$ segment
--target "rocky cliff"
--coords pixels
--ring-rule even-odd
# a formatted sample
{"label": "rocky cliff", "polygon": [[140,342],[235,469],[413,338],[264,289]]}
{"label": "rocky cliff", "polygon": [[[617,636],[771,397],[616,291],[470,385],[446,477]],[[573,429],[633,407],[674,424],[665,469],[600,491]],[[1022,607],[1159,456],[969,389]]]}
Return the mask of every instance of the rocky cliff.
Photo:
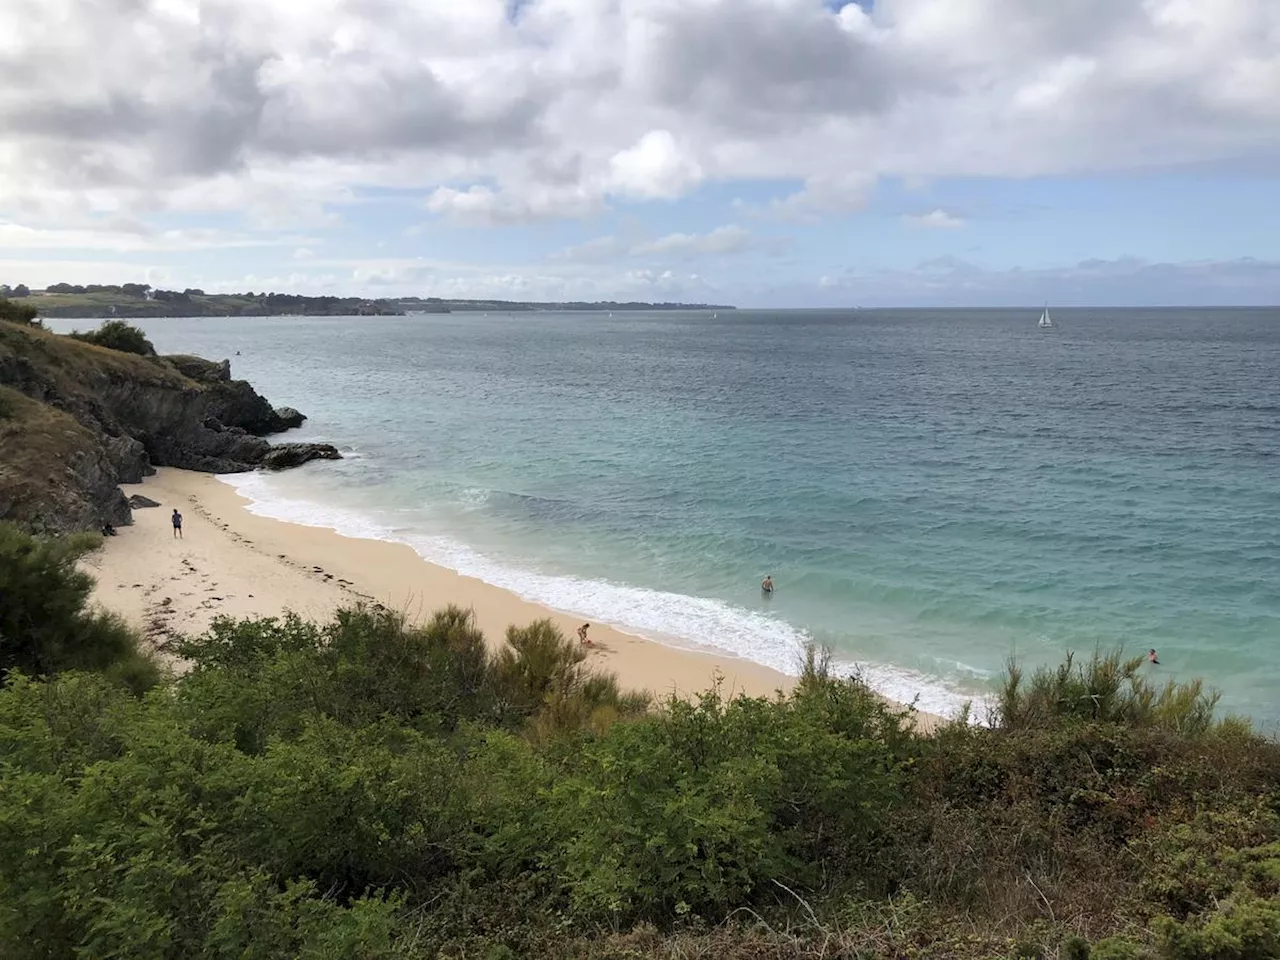
{"label": "rocky cliff", "polygon": [[[116,484],[137,482],[159,465],[221,473],[248,471],[266,463],[273,447],[264,437],[300,424],[305,418],[290,408],[278,412],[246,382],[231,379],[230,364],[191,357],[142,357],[84,343],[36,329],[0,322],[0,516],[36,530],[54,532],[130,523],[129,506]],[[287,445],[270,463],[294,463],[338,456],[332,447]]]}

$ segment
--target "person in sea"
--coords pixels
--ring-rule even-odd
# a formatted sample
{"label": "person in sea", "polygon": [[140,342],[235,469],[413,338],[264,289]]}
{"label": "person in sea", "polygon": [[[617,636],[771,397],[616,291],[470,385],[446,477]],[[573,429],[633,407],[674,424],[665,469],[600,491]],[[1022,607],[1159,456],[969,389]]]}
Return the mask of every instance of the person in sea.
{"label": "person in sea", "polygon": [[577,633],[581,644],[585,646],[594,646],[588,635],[589,623],[585,623],[580,627],[578,628]]}
{"label": "person in sea", "polygon": [[182,539],[182,525],[183,521],[181,513],[175,508],[172,514],[171,520],[173,528],[173,534],[174,538]]}
{"label": "person in sea", "polygon": [[1150,648],[1147,657],[1149,662],[1155,665],[1159,665],[1160,663],[1155,648]]}
{"label": "person in sea", "polygon": [[767,594],[771,594],[774,590],[774,584],[771,575],[766,575],[761,584],[761,589]]}

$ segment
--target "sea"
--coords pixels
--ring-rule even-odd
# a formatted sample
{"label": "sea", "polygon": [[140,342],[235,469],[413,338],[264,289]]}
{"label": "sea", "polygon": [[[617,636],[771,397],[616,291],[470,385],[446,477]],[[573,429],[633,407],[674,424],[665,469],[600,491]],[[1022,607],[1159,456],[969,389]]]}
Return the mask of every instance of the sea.
{"label": "sea", "polygon": [[[262,515],[410,545],[423,557],[560,610],[680,647],[715,649],[795,673],[804,644],[816,642],[889,696],[948,714],[971,702],[979,717],[1009,657],[1030,668],[1117,647],[1135,656],[1157,649],[1156,680],[1203,678],[1222,693],[1222,711],[1247,715],[1268,729],[1280,728],[1280,309],[1060,310],[1053,331],[1038,330],[1039,308],[1018,310],[778,310],[451,314],[396,317],[159,319],[139,321],[159,350],[226,359],[275,404],[298,407],[311,418],[288,438],[332,442],[346,457],[286,473],[227,476]],[[772,597],[759,589],[766,573],[778,584]],[[88,322],[54,321],[55,330]]]}

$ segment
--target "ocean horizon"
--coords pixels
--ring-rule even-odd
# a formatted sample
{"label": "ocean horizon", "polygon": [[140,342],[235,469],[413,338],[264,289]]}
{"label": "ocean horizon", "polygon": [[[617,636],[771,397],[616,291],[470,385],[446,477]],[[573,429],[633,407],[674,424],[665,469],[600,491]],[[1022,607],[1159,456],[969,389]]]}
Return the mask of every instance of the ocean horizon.
{"label": "ocean horizon", "polygon": [[[233,374],[311,419],[287,438],[332,442],[347,458],[287,473],[228,476],[258,514],[409,544],[426,559],[510,590],[527,599],[677,646],[715,648],[794,674],[805,643],[818,642],[888,696],[948,715],[970,700],[979,705],[1011,656],[1031,667],[1118,646],[1134,656],[1159,651],[1158,681],[1201,678],[1222,693],[1222,711],[1247,714],[1269,730],[1280,724],[1280,667],[1273,654],[1280,623],[1280,308],[1055,309],[1056,329],[1038,330],[1039,308],[979,310],[750,310],[690,312],[162,319],[137,321],[161,351],[231,359]],[[779,585],[771,597],[758,588],[766,573]],[[50,321],[61,332],[87,321]]]}

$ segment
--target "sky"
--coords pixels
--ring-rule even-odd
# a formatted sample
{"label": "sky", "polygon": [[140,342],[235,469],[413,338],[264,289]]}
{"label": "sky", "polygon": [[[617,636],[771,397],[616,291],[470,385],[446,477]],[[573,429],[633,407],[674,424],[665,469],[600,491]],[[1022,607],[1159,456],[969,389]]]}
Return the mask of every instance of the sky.
{"label": "sky", "polygon": [[551,300],[674,300],[768,307],[1280,304],[1280,3],[1275,0],[521,0],[5,0],[0,12],[0,284],[149,282],[159,287],[371,296],[424,296]]}

